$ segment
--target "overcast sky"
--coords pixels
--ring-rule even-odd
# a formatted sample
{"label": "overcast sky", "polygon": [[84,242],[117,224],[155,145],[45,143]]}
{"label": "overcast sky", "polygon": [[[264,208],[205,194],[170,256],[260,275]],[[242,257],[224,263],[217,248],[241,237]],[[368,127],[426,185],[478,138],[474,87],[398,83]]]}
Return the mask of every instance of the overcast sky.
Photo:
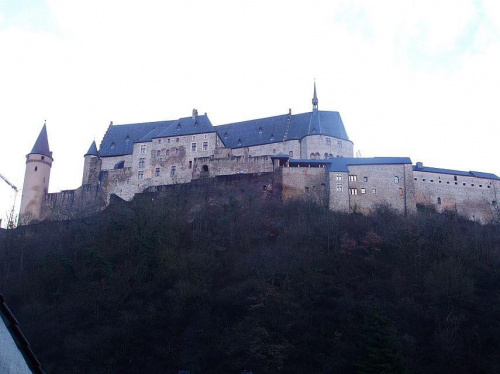
{"label": "overcast sky", "polygon": [[[293,113],[310,112],[313,82],[316,78],[320,109],[340,111],[350,139],[363,156],[407,156],[428,166],[490,172],[500,175],[500,1],[492,0],[262,1],[212,1],[208,0],[146,1],[0,0],[0,173],[22,189],[25,161],[46,119],[50,146],[54,156],[50,185],[51,192],[78,187],[81,183],[84,154],[94,139],[99,144],[110,122],[117,124],[176,119],[190,115],[193,108],[206,112],[214,125],[287,113],[289,107]],[[5,218],[14,197],[13,190],[0,180],[0,218]]]}

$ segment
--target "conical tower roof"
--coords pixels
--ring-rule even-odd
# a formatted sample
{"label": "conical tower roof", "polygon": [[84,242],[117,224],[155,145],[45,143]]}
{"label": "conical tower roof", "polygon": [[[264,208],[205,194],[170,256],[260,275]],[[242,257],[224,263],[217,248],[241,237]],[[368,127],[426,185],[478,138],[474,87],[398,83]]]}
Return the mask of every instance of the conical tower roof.
{"label": "conical tower roof", "polygon": [[95,140],[94,140],[88,150],[84,156],[92,155],[93,156],[98,156],[98,153],[96,145]]}
{"label": "conical tower roof", "polygon": [[45,122],[40,133],[30,153],[31,154],[39,154],[44,155],[50,157],[52,157],[52,153],[49,148],[46,126]]}

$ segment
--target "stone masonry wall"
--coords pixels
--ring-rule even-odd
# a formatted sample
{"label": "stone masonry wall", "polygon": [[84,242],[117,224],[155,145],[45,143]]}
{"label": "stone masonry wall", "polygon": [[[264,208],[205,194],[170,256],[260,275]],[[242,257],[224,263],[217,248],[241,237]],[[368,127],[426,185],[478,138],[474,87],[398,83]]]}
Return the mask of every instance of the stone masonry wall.
{"label": "stone masonry wall", "polygon": [[498,202],[500,199],[500,182],[488,179],[448,174],[437,173],[418,171],[414,171],[413,174],[416,191],[416,203],[424,205],[431,206],[439,212],[447,210],[454,211],[458,214],[466,218],[484,223],[499,219],[498,214]]}
{"label": "stone masonry wall", "polygon": [[402,214],[411,214],[416,212],[415,191],[412,175],[411,164],[404,165],[401,164],[397,165],[349,165],[348,190],[351,212],[360,212],[364,214],[369,214],[373,212],[377,205],[386,204],[397,211]]}
{"label": "stone masonry wall", "polygon": [[352,142],[325,135],[311,135],[301,139],[301,152],[300,157],[304,159],[326,159],[327,157],[353,157],[353,144]]}
{"label": "stone masonry wall", "polygon": [[86,184],[74,190],[68,190],[57,193],[50,193],[45,196],[42,208],[42,220],[64,220],[84,217],[95,213],[103,209],[106,204],[104,191],[101,190],[98,185],[92,185]]}
{"label": "stone masonry wall", "polygon": [[329,209],[333,211],[341,212],[345,213],[349,213],[350,209],[349,205],[348,182],[348,172],[329,172]]}
{"label": "stone masonry wall", "polygon": [[328,168],[311,168],[281,167],[275,169],[275,190],[280,191],[281,197],[283,201],[298,199],[310,199],[322,205],[327,206],[329,190],[327,172],[328,174]]}

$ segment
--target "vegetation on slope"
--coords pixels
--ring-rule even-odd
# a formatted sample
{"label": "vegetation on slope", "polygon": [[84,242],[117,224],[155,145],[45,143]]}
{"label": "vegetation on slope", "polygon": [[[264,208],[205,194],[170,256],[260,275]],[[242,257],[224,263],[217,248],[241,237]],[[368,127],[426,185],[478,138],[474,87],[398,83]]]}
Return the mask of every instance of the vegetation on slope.
{"label": "vegetation on slope", "polygon": [[181,199],[143,199],[114,206],[90,219],[40,224],[9,231],[0,242],[0,287],[47,373],[175,373],[182,368],[197,373],[238,373],[247,368],[255,373],[500,373],[500,227],[481,226],[450,215],[424,214],[407,219],[381,207],[374,217],[335,214],[308,203],[281,204],[256,200],[240,201],[230,197],[225,204],[192,207]]}

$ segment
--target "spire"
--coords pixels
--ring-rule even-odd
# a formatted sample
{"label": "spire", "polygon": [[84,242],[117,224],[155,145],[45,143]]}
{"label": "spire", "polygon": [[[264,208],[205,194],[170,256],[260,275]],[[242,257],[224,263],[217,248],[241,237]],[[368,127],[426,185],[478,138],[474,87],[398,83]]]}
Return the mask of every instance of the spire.
{"label": "spire", "polygon": [[88,150],[84,156],[90,156],[88,155],[94,156],[98,156],[98,153],[96,145],[95,140],[94,140]]}
{"label": "spire", "polygon": [[45,121],[41,131],[30,153],[31,154],[39,154],[44,155],[50,157],[52,157],[52,153],[49,148],[47,133],[46,126],[46,121]]}
{"label": "spire", "polygon": [[317,96],[315,80],[314,82],[314,92],[312,102],[313,106],[313,110],[318,110],[318,100]]}

